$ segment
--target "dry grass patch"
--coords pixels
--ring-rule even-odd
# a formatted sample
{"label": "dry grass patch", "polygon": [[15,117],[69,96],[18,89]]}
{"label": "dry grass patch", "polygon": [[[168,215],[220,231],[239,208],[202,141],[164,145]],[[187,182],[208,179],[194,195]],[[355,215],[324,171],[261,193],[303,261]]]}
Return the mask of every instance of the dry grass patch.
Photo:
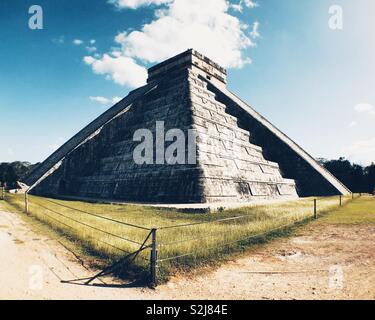
{"label": "dry grass patch", "polygon": [[[285,235],[291,231],[291,227],[307,221],[313,217],[313,198],[308,198],[266,205],[254,205],[238,209],[228,210],[219,213],[199,215],[195,214],[188,214],[142,206],[123,205],[96,204],[77,201],[66,201],[30,196],[29,212],[32,216],[46,224],[61,235],[68,237],[75,245],[88,254],[97,256],[111,263],[127,254],[137,250],[149,233],[151,228],[158,228],[157,235],[159,266],[159,276],[163,279],[167,278],[171,270],[191,268],[222,260],[228,257],[231,253],[245,250],[251,244],[264,242],[273,237]],[[337,197],[318,198],[318,208],[320,215],[338,208],[339,201]],[[144,250],[134,263],[126,268],[138,271],[148,271],[150,250]],[[13,195],[7,194],[7,202],[21,211],[24,209],[24,195]],[[349,197],[343,201],[349,201]]]}

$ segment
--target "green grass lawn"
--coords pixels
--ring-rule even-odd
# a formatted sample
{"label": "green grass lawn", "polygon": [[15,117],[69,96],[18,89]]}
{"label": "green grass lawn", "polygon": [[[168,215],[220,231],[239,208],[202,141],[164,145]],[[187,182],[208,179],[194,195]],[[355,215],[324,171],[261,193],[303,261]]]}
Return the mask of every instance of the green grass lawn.
{"label": "green grass lawn", "polygon": [[[86,254],[96,256],[110,263],[122,257],[128,253],[136,251],[149,233],[148,229],[157,228],[157,236],[159,265],[158,272],[161,279],[167,278],[170,273],[178,270],[191,268],[223,260],[235,252],[243,251],[252,244],[261,243],[273,237],[288,234],[293,225],[306,222],[313,217],[313,198],[308,198],[266,205],[256,205],[210,214],[189,214],[140,206],[122,205],[95,204],[77,201],[65,201],[29,196],[29,211],[31,216],[47,225],[61,236],[68,238],[80,251]],[[339,203],[338,197],[318,198],[318,211],[320,215],[337,210]],[[145,250],[129,268],[139,270],[147,270],[149,266],[149,261],[150,250]],[[24,195],[7,195],[7,202],[19,211],[24,210]],[[359,206],[349,210],[363,210],[369,204],[366,199],[364,207],[358,205],[365,200],[358,200],[352,203]],[[127,224],[133,224],[147,229],[135,228]],[[182,226],[177,228],[168,228],[175,225]],[[223,221],[217,222],[218,219],[230,219]],[[352,198],[346,197],[344,203]],[[364,219],[359,213],[358,219]],[[113,219],[118,222],[114,222],[107,219]],[[189,226],[183,226],[187,224],[194,224]]]}
{"label": "green grass lawn", "polygon": [[336,224],[375,224],[375,197],[366,196],[356,201],[351,202],[346,206],[342,208],[335,210],[332,214],[324,216],[319,222],[325,223]]}

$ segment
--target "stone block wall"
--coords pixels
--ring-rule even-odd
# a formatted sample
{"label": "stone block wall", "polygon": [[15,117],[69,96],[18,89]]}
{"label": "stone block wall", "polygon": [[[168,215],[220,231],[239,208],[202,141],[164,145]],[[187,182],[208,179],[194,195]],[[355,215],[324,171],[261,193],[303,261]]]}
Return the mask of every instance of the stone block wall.
{"label": "stone block wall", "polygon": [[136,100],[126,112],[117,116],[101,128],[97,134],[67,155],[59,169],[34,188],[33,193],[48,195],[60,195],[142,202],[200,202],[202,193],[201,172],[198,164],[192,165],[187,164],[174,166],[167,165],[137,165],[133,159],[133,150],[139,142],[133,142],[133,134],[138,129],[150,129],[155,134],[156,121],[165,121],[165,131],[176,127],[186,132],[191,126],[191,113],[189,107],[189,87],[185,71],[167,81],[159,83],[158,88]]}
{"label": "stone block wall", "polygon": [[[83,129],[54,153],[26,178],[25,182],[32,187],[32,193],[50,196],[70,196],[134,202],[171,203],[243,202],[268,199],[293,198],[300,196],[324,196],[351,193],[342,183],[318,164],[308,153],[249,106],[229,91],[226,86],[227,74],[226,70],[194,50],[188,50],[149,69],[148,84],[134,91]],[[139,143],[132,140],[137,129],[149,129],[155,135],[157,121],[163,121],[165,132],[171,129],[179,129],[183,131],[187,140],[189,130],[195,130],[197,137],[197,162],[192,164],[136,164],[133,158],[133,151]],[[188,144],[185,140],[185,152],[188,159]],[[167,142],[165,148],[173,142]],[[154,144],[154,156],[157,151]]]}
{"label": "stone block wall", "polygon": [[266,159],[270,161],[277,161],[280,168],[281,173],[284,178],[295,180],[297,192],[300,197],[317,196],[323,196],[338,195],[342,193],[319,172],[306,161],[303,156],[294,150],[285,142],[281,140],[278,136],[243,109],[234,101],[218,89],[213,86],[209,86],[210,90],[215,93],[218,100],[227,106],[227,112],[238,119],[238,125],[245,130],[250,130],[251,134],[250,141],[255,144],[262,146],[263,154]]}
{"label": "stone block wall", "polygon": [[[34,188],[33,193],[44,195],[71,196],[139,202],[176,203],[190,203],[248,201],[261,199],[297,197],[294,180],[282,178],[279,166],[276,162],[269,161],[264,158],[262,148],[250,142],[252,134],[251,130],[245,130],[238,125],[239,119],[228,111],[228,106],[217,100],[216,94],[207,89],[207,83],[199,79],[199,75],[189,68],[172,72],[159,81],[156,89],[141,96],[101,127],[84,142],[66,155],[58,169]],[[165,121],[165,131],[176,128],[184,130],[186,138],[189,128],[197,131],[197,163],[178,165],[137,165],[133,160],[133,150],[139,142],[133,142],[133,134],[138,129],[150,129],[154,134],[156,121]]]}
{"label": "stone block wall", "polygon": [[265,160],[262,148],[250,142],[251,132],[239,127],[238,118],[227,112],[228,107],[216,99],[216,94],[207,88],[207,82],[200,79],[198,74],[191,71],[189,76],[191,99],[191,106],[193,117],[193,127],[198,131],[198,140],[197,144],[199,163],[203,171],[203,179],[205,183],[205,201],[210,202],[232,202],[282,198],[293,198],[297,197],[294,180],[283,179],[277,163]]}

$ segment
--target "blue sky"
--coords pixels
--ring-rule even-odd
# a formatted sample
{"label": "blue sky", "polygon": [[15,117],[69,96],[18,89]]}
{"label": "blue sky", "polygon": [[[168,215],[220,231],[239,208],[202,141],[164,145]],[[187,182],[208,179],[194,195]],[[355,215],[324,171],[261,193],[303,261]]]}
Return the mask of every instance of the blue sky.
{"label": "blue sky", "polygon": [[[143,81],[145,69],[157,62],[193,46],[229,69],[229,87],[268,119],[316,157],[336,158],[342,155],[363,165],[375,160],[375,7],[374,0],[263,0],[251,1],[232,0],[229,5],[223,0],[111,0],[68,0],[60,1],[32,0],[3,0],[0,4],[0,149],[0,162],[22,160],[33,162],[42,161],[61,144],[104,111],[120,97],[126,96],[128,92]],[[28,28],[29,6],[39,4],[43,8],[44,30],[32,30]],[[329,29],[329,8],[333,5],[340,5],[343,11],[343,30]]]}

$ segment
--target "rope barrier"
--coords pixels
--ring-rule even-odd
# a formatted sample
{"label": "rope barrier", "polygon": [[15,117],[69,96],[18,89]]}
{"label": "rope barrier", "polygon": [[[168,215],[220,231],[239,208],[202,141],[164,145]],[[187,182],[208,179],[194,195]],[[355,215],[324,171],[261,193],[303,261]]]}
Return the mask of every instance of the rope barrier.
{"label": "rope barrier", "polygon": [[[97,238],[91,237],[93,236],[85,235],[95,241],[97,241],[104,244],[109,246],[117,250],[125,253],[126,251],[113,245],[108,243],[105,241],[101,240]],[[51,219],[65,226],[74,230],[75,228],[53,217],[46,213],[44,213],[44,215]]]}
{"label": "rope barrier", "polygon": [[[305,217],[304,219],[298,220],[297,220],[292,223],[275,228],[262,233],[255,234],[248,237],[225,243],[220,245],[210,246],[212,247],[206,247],[205,250],[208,250],[215,249],[223,247],[243,241],[267,235],[273,232],[278,230],[287,228],[291,228],[296,225],[296,224],[301,223],[309,219],[309,217]],[[189,252],[189,253],[184,254],[167,258],[161,259],[158,260],[158,263],[162,263],[168,261],[174,260],[185,257],[194,255],[197,253],[193,252]],[[181,225],[181,227],[183,227],[191,225],[203,224],[212,223],[210,222],[202,222],[204,223],[191,224]],[[232,220],[237,219],[239,219],[245,217],[249,217],[247,216],[239,216],[241,217],[228,218]],[[221,219],[213,222],[219,222],[229,220],[227,219]],[[160,228],[160,230],[165,229],[170,229],[174,227],[167,227],[165,228]],[[350,199],[348,199],[345,203],[350,201]],[[205,236],[201,237],[199,238],[205,238],[203,237]],[[180,242],[176,242],[176,244],[178,243]],[[195,239],[191,240],[194,241]],[[197,240],[199,240],[198,237]]]}
{"label": "rope barrier", "polygon": [[103,233],[117,238],[130,243],[138,245],[141,245],[141,243],[125,238],[109,232],[103,230],[90,225],[72,218],[64,215],[58,212],[44,206],[34,201],[37,205],[44,209],[59,215],[67,219],[95,230]]}
{"label": "rope barrier", "polygon": [[[300,223],[308,219],[306,218],[298,221],[296,221],[292,224],[289,224],[285,225],[269,230],[265,232],[252,235],[248,237],[218,245],[216,246],[206,247],[205,250],[209,250],[223,247],[243,241],[248,240],[253,238],[257,238],[262,236],[267,235],[275,231],[286,228],[290,228],[294,226],[296,225],[294,224]],[[177,256],[162,259],[158,260],[158,264],[160,261],[160,263],[173,260],[184,257],[189,256],[196,254],[197,253],[191,252],[185,254]]]}
{"label": "rope barrier", "polygon": [[[229,230],[225,231],[221,231],[220,234],[216,233],[213,233],[207,234],[203,236],[196,237],[183,240],[167,243],[161,243],[157,246],[161,247],[165,247],[188,242],[196,241],[208,238],[213,236],[214,235],[220,236],[224,234],[227,234],[233,232],[233,230]],[[291,225],[298,223],[309,217],[306,216],[303,220],[298,220],[294,221]],[[276,222],[285,220],[285,218],[277,220],[272,220],[272,222]]]}
{"label": "rope barrier", "polygon": [[252,216],[247,215],[245,216],[240,216],[227,218],[209,221],[198,222],[194,223],[185,224],[162,227],[158,228],[158,230],[164,230],[178,228],[187,227],[191,226],[208,224],[220,222],[224,222],[242,219],[243,218],[248,218]]}
{"label": "rope barrier", "polygon": [[147,231],[151,231],[151,229],[149,228],[144,227],[132,224],[117,220],[106,217],[88,212],[75,208],[65,205],[64,205],[48,199],[46,198],[42,198],[46,201],[59,206],[69,209],[79,212],[89,215],[106,220],[116,223],[140,229]]}
{"label": "rope barrier", "polygon": [[[64,218],[105,234],[133,244],[141,246],[135,257],[137,257],[138,253],[150,248],[152,249],[150,260],[140,256],[140,258],[150,262],[151,274],[156,284],[156,272],[157,264],[179,259],[184,257],[204,255],[204,251],[200,253],[199,249],[194,246],[190,250],[195,250],[186,253],[168,257],[157,258],[158,254],[157,248],[161,248],[185,243],[189,243],[209,238],[214,240],[206,242],[211,246],[202,248],[206,251],[215,249],[216,250],[225,247],[243,242],[243,245],[251,243],[244,242],[253,239],[271,235],[275,232],[283,229],[292,228],[301,223],[309,220],[309,216],[304,214],[305,207],[298,213],[298,207],[296,210],[297,214],[294,214],[289,217],[275,218],[270,217],[266,220],[258,219],[252,215],[246,214],[246,215],[230,217],[221,219],[211,220],[166,226],[152,229],[114,219],[97,214],[72,207],[46,198],[32,197],[36,199],[43,199],[47,202],[53,205],[68,209],[94,217],[122,225],[148,231],[150,232],[143,244],[139,242],[123,237],[70,217],[71,213],[66,212],[66,215],[54,210],[47,206],[43,205],[37,201],[33,201],[36,205]],[[273,224],[282,223],[287,219],[293,219],[293,221],[265,231],[249,235],[240,239],[235,239],[242,236],[236,233],[236,234],[226,237],[230,239],[222,239],[225,243],[218,243],[217,239],[215,240],[214,236],[222,236],[236,231],[235,228],[240,225],[236,223],[231,224],[223,231],[211,233],[205,233],[196,237],[165,243],[157,243],[156,238],[156,231],[161,230],[167,230],[184,228],[210,224],[228,222],[232,221],[236,222],[245,219],[252,219],[249,223],[263,222]],[[95,241],[99,242],[125,253],[128,252],[107,242],[91,236],[87,236]],[[65,226],[74,230],[75,228],[44,212],[45,216]],[[340,207],[351,200],[340,196]],[[250,232],[246,226],[241,232],[243,236]],[[147,246],[146,243],[152,233],[152,244]],[[329,210],[331,207],[328,201],[325,205],[324,210]],[[314,213],[315,218],[325,213],[319,210],[319,214]],[[11,200],[18,199],[17,195],[11,195]],[[193,231],[199,232],[199,228],[197,228]],[[351,198],[355,200],[354,193]],[[183,250],[177,250],[177,254]],[[102,271],[99,276],[103,275]],[[27,200],[25,206],[27,205]]]}

